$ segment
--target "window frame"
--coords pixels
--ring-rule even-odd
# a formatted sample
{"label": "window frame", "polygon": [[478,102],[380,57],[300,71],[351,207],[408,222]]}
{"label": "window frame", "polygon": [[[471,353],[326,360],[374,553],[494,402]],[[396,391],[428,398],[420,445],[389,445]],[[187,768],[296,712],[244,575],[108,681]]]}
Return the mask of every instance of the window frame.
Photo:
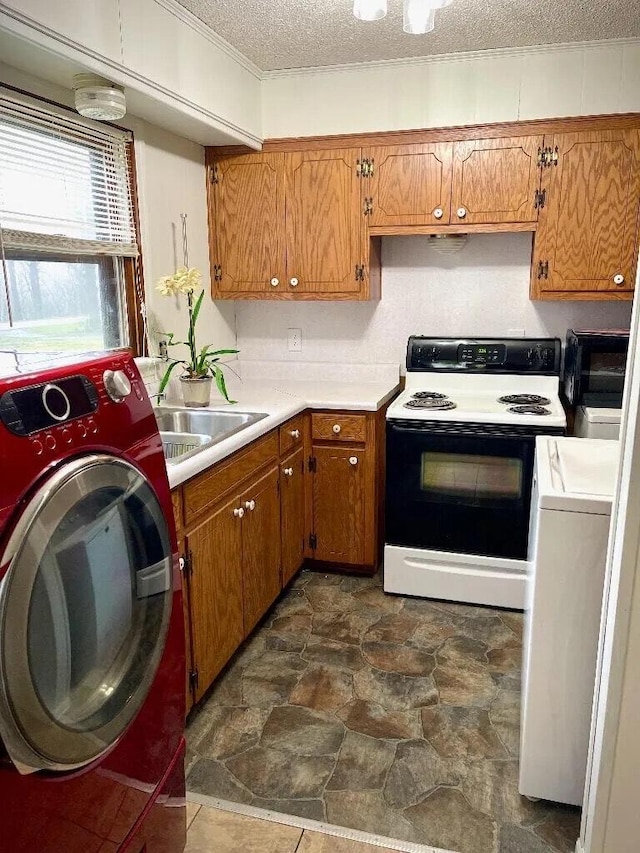
{"label": "window frame", "polygon": [[[135,135],[132,129],[110,122],[96,122],[96,124],[108,126],[131,135],[131,139],[126,144],[130,170],[130,184],[131,201],[138,253],[137,257],[123,257],[122,301],[126,312],[126,322],[122,325],[128,336],[128,343],[120,347],[129,350],[134,357],[148,355],[148,347],[144,319],[145,289],[138,196],[138,183],[135,150]],[[0,86],[11,91],[76,116],[76,111],[67,105],[12,85],[0,79]],[[42,260],[57,259],[54,252],[47,256],[40,256]],[[30,255],[28,259],[37,260],[39,255]],[[64,260],[71,261],[68,255]],[[62,260],[62,256],[57,257]]]}

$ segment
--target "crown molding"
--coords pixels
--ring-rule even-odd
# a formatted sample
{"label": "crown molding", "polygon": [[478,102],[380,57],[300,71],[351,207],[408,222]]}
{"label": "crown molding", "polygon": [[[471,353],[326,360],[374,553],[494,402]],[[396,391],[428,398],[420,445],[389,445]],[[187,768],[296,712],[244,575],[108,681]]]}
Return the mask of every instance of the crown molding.
{"label": "crown molding", "polygon": [[518,57],[559,52],[572,52],[611,47],[640,46],[640,38],[624,38],[622,39],[602,40],[562,43],[481,50],[386,60],[377,60],[328,66],[319,66],[274,70],[261,72],[263,80],[337,73],[348,71],[362,71],[370,69],[414,67],[434,64],[463,62],[475,60],[486,60],[503,57]]}
{"label": "crown molding", "polygon": [[259,80],[263,79],[265,73],[247,57],[187,9],[174,0],[154,0],[154,2],[176,17],[232,59]]}

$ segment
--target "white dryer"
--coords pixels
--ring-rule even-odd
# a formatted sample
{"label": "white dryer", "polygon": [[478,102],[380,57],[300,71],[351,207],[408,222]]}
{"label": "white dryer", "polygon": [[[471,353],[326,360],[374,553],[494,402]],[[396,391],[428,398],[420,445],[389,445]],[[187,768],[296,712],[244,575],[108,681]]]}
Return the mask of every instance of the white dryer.
{"label": "white dryer", "polygon": [[538,437],[536,441],[536,461],[532,500],[529,561],[530,565],[525,624],[519,791],[524,795],[571,804],[582,804],[584,790],[612,497],[617,475],[620,445],[617,441],[563,437]]}
{"label": "white dryer", "polygon": [[621,408],[616,408],[585,406],[578,406],[575,419],[574,432],[575,436],[583,438],[610,439],[619,439],[621,416]]}

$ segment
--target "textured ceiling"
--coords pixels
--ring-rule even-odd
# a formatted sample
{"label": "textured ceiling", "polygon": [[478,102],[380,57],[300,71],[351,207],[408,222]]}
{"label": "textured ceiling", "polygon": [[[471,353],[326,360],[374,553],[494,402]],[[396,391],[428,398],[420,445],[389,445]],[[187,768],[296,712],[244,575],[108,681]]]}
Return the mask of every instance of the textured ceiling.
{"label": "textured ceiling", "polygon": [[436,13],[436,29],[426,36],[407,35],[402,32],[402,0],[389,0],[389,13],[383,21],[360,22],[352,16],[352,0],[179,0],[180,4],[193,13],[263,70],[270,70],[416,57],[486,49],[640,36],[640,17],[637,0],[453,0],[453,5]]}

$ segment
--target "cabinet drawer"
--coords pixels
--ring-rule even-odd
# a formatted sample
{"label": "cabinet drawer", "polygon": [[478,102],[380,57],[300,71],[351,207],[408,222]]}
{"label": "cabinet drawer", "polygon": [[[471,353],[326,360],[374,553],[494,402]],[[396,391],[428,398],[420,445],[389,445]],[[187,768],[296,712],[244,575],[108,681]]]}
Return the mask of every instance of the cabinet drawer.
{"label": "cabinet drawer", "polygon": [[304,435],[304,419],[303,414],[293,418],[279,428],[279,441],[280,455],[282,456],[292,450],[303,445]]}
{"label": "cabinet drawer", "polygon": [[347,415],[340,413],[334,414],[312,414],[312,440],[325,440],[346,441],[365,442],[367,429],[367,415]]}
{"label": "cabinet drawer", "polygon": [[209,471],[189,482],[183,487],[183,495],[185,524],[189,524],[203,511],[214,504],[233,489],[237,489],[244,480],[270,461],[278,461],[278,435],[275,430],[230,458],[216,465]]}

